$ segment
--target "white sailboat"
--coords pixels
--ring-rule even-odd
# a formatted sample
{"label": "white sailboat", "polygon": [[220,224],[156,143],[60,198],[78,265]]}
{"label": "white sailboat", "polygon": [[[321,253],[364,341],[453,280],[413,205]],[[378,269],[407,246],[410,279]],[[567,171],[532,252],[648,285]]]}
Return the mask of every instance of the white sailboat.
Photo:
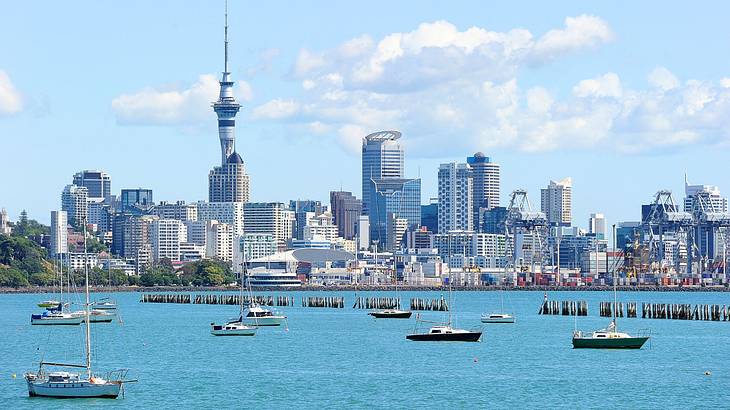
{"label": "white sailboat", "polygon": [[500,310],[501,311],[487,314],[481,314],[481,322],[484,323],[496,324],[503,323],[514,323],[515,319],[513,315],[508,313],[505,313],[504,310],[503,290],[499,289],[500,297]]}
{"label": "white sailboat", "polygon": [[257,303],[252,292],[251,281],[247,273],[246,265],[244,262],[244,267],[242,277],[246,279],[248,296],[248,305],[242,310],[241,315],[243,323],[253,326],[279,326],[286,321],[287,317]]}
{"label": "white sailboat", "polygon": [[[63,292],[64,280],[62,263],[59,273],[59,301],[45,301],[37,305],[44,304],[46,309],[42,314],[31,314],[31,325],[60,325],[64,326],[71,325],[80,325],[83,321],[84,318],[66,311],[65,308],[69,305],[63,302]],[[70,292],[70,282],[69,284],[67,294],[67,296]]]}
{"label": "white sailboat", "polygon": [[[105,378],[92,373],[91,338],[91,321],[87,319],[91,314],[90,305],[88,263],[85,263],[85,321],[86,325],[85,334],[85,365],[41,361],[38,372],[29,372],[24,375],[27,384],[29,396],[33,397],[37,396],[59,398],[117,398],[125,382],[133,382],[123,380],[127,370],[119,370],[108,373]],[[45,367],[77,368],[86,370],[79,373],[64,371],[56,371],[46,372]],[[89,260],[86,251],[86,226],[84,222],[84,250],[85,262]]]}
{"label": "white sailboat", "polygon": [[239,317],[228,321],[222,324],[211,323],[211,334],[215,336],[254,336],[258,326],[250,326],[244,323],[244,296],[243,292],[245,272],[246,272],[244,265],[244,270],[241,274],[241,284],[239,294]]}
{"label": "white sailboat", "polygon": [[[412,316],[412,312],[407,310],[402,310],[399,306],[395,306],[397,307],[392,308],[376,310],[367,314],[376,318],[407,319]],[[400,302],[400,296],[398,290],[398,282],[395,258],[395,252],[393,252],[393,267],[392,271],[396,294],[396,300],[399,305]]]}

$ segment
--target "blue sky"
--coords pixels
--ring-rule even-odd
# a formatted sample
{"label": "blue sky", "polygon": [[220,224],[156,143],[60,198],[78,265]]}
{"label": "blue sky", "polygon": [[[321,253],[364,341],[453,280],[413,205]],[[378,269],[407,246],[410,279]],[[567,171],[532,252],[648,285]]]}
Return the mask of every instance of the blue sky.
{"label": "blue sky", "polygon": [[[503,166],[503,203],[513,189],[527,188],[534,205],[539,208],[539,188],[570,175],[574,182],[574,224],[585,227],[590,212],[604,212],[609,222],[639,219],[640,204],[649,202],[658,189],[669,188],[681,199],[685,171],[692,183],[713,184],[730,191],[730,176],[725,170],[730,132],[730,31],[726,20],[729,6],[723,2],[482,2],[372,1],[368,2],[280,1],[254,2],[230,0],[231,67],[237,84],[236,95],[243,106],[237,121],[237,146],[252,178],[252,201],[285,201],[298,198],[328,199],[328,191],[341,188],[360,194],[358,140],[368,132],[398,128],[405,135],[407,176],[423,178],[423,203],[435,194],[438,163],[456,161],[481,150]],[[6,207],[13,220],[25,208],[36,219],[48,222],[50,210],[60,207],[60,192],[78,169],[104,169],[112,175],[114,188],[152,187],[156,200],[199,200],[207,197],[207,173],[220,158],[215,116],[211,109],[223,61],[222,1],[7,2],[0,14],[0,207]]]}

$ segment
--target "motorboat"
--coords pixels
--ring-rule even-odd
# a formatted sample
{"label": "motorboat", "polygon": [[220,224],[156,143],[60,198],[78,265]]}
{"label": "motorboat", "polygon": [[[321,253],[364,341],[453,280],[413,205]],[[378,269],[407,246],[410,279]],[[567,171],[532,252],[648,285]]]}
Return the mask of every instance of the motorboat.
{"label": "motorboat", "polygon": [[481,323],[513,323],[516,321],[512,315],[504,313],[493,313],[491,314],[485,314],[481,316]]}
{"label": "motorboat", "polygon": [[42,301],[37,304],[38,307],[47,308],[51,308],[59,306],[62,302],[55,300],[44,300],[46,301]]}
{"label": "motorboat", "polygon": [[279,326],[288,318],[285,316],[274,312],[259,305],[254,304],[244,309],[242,317],[244,323],[256,326]]}
{"label": "motorboat", "polygon": [[382,318],[403,319],[409,319],[412,315],[412,311],[407,311],[395,309],[382,309],[384,310],[379,310],[368,313],[368,315],[372,316],[375,318]]}
{"label": "motorboat", "polygon": [[482,331],[473,331],[453,328],[449,325],[432,326],[427,333],[415,333],[407,335],[405,339],[416,341],[448,341],[471,342],[476,342],[480,341],[482,335]]}
{"label": "motorboat", "polygon": [[85,319],[76,315],[58,310],[48,310],[40,314],[31,314],[31,325],[80,325]]}
{"label": "motorboat", "polygon": [[627,333],[617,331],[615,321],[612,321],[606,329],[597,330],[586,334],[578,330],[574,331],[572,342],[574,348],[618,349],[640,349],[650,337],[648,336],[632,336]]}

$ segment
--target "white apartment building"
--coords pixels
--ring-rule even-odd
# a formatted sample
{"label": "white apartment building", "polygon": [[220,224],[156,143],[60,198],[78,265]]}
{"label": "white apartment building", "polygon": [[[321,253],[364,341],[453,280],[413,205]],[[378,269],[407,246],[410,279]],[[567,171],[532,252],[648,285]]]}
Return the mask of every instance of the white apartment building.
{"label": "white apartment building", "polygon": [[182,221],[175,219],[164,219],[160,218],[152,223],[150,235],[153,261],[158,262],[163,259],[169,259],[170,261],[177,262],[181,260],[181,253],[180,244],[187,241],[187,230],[186,226]]}
{"label": "white apartment building", "polygon": [[214,258],[229,262],[233,261],[233,247],[234,233],[231,225],[214,220],[210,220],[206,222],[206,250],[205,254],[207,258]]}
{"label": "white apartment building", "polygon": [[68,253],[68,230],[67,211],[51,211],[50,242],[51,242],[50,255],[52,257]]}
{"label": "white apartment building", "polygon": [[439,232],[446,232],[456,230],[473,230],[474,226],[473,196],[471,173],[469,165],[454,162],[440,165],[438,173],[438,226]]}
{"label": "white apartment building", "polygon": [[559,226],[570,226],[572,222],[572,179],[569,177],[557,182],[551,180],[547,188],[541,189],[541,211],[545,214],[549,224]]}

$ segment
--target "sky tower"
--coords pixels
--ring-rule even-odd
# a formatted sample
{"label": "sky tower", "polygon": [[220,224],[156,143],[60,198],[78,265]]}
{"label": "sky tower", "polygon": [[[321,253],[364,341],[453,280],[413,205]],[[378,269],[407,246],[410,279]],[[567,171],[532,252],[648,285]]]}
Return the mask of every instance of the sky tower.
{"label": "sky tower", "polygon": [[227,3],[226,1],[225,12],[224,47],[224,70],[222,73],[222,78],[220,82],[220,88],[219,99],[213,103],[213,108],[218,118],[218,123],[219,137],[221,145],[221,164],[225,165],[229,157],[234,153],[235,145],[235,117],[241,106],[236,101],[233,95],[233,87],[234,83],[231,79],[231,75],[228,64],[228,34]]}

